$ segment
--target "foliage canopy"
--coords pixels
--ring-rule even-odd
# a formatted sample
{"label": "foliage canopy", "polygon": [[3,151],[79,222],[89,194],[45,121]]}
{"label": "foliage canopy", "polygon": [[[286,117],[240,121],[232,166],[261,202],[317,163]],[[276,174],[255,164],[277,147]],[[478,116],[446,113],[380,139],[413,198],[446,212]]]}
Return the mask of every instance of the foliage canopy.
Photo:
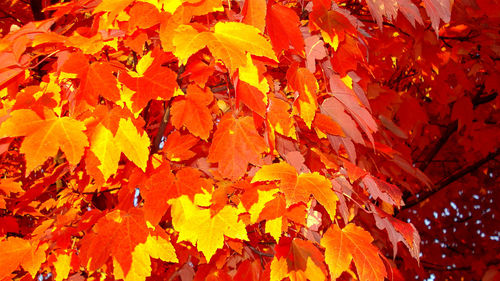
{"label": "foliage canopy", "polygon": [[455,280],[498,280],[499,270],[498,182],[499,126],[498,97],[500,49],[498,0],[365,0],[266,1],[262,0],[130,0],[18,1],[0,3],[0,170],[0,280],[275,280],[403,280],[433,278]]}

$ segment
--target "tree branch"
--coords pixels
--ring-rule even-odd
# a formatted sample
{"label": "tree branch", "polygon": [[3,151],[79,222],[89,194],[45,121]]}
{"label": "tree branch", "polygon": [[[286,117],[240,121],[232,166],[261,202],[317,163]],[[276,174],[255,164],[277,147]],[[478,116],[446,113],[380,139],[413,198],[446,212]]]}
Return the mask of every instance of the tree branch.
{"label": "tree branch", "polygon": [[[436,143],[430,150],[424,148],[424,152],[426,156],[420,163],[418,168],[422,171],[426,171],[425,170],[450,137],[458,128],[458,122],[459,121],[455,120],[447,126],[445,131],[440,138]],[[484,90],[484,85],[478,91],[478,92],[472,100],[473,107],[474,109],[478,106],[489,102],[494,100],[498,95],[497,91],[483,96]]]}
{"label": "tree branch", "polygon": [[160,144],[164,135],[167,123],[168,123],[170,116],[170,111],[172,99],[170,99],[165,109],[164,110],[164,114],[160,123],[160,125],[152,146],[151,153],[152,154],[156,153],[160,148]]}
{"label": "tree branch", "polygon": [[450,137],[458,128],[458,121],[455,120],[455,121],[449,124],[444,132],[441,137],[426,155],[424,159],[420,164],[418,168],[422,171],[426,171],[425,170]]}
{"label": "tree branch", "polygon": [[431,191],[421,196],[412,202],[407,202],[407,204],[401,208],[401,211],[407,209],[411,208],[419,204],[440,191],[444,189],[449,185],[454,182],[466,175],[476,170],[484,164],[492,160],[500,154],[500,148],[498,148],[493,152],[489,153],[487,156],[472,164],[456,171],[452,174],[436,183]]}
{"label": "tree branch", "polygon": [[35,22],[36,21],[40,21],[45,19],[45,15],[42,12],[43,7],[42,4],[42,0],[31,0],[30,3],[30,5]]}

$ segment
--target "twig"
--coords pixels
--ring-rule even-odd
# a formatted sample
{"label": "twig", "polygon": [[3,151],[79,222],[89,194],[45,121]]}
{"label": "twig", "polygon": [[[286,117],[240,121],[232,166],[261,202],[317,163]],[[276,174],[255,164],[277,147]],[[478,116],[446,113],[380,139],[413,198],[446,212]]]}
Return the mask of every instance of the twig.
{"label": "twig", "polygon": [[246,243],[249,248],[254,252],[260,256],[270,257],[274,257],[274,254],[269,253],[265,253],[260,251],[254,247],[247,243]]}
{"label": "twig", "polygon": [[418,168],[422,171],[426,171],[425,170],[450,137],[458,128],[458,121],[455,120],[455,121],[449,124],[444,132],[441,137],[431,149],[428,153],[427,153],[425,149],[424,150],[426,156],[425,158],[420,164]]}
{"label": "twig", "polygon": [[411,208],[417,205],[426,200],[430,197],[444,189],[449,185],[454,182],[466,175],[474,171],[480,167],[484,164],[492,160],[500,154],[500,148],[497,148],[495,152],[491,152],[485,157],[481,159],[473,164],[458,170],[453,173],[449,176],[441,180],[434,185],[433,189],[429,192],[424,194],[417,199],[416,200],[407,202],[406,205],[400,209],[403,210]]}
{"label": "twig", "polygon": [[[108,192],[110,192],[121,189],[121,187],[116,187],[118,188],[113,188],[105,190],[104,190],[97,192],[98,191],[90,192],[82,192],[79,194],[84,194],[88,195],[93,194],[98,194]],[[79,193],[78,191],[77,193]]]}
{"label": "twig", "polygon": [[[430,152],[428,149],[424,149],[423,153],[424,152],[426,156],[424,160],[421,161],[418,168],[422,171],[426,171],[425,170],[447,141],[452,134],[458,129],[458,122],[459,121],[455,120],[447,126],[445,131],[441,137],[431,149]],[[474,109],[478,106],[489,102],[495,100],[498,95],[497,91],[484,96],[482,94],[484,90],[484,86],[480,87],[478,92],[472,100],[473,107]]]}
{"label": "twig", "polygon": [[167,123],[168,123],[170,116],[170,111],[172,99],[170,99],[164,110],[164,114],[161,121],[158,131],[155,137],[151,151],[152,154],[156,153],[160,148],[160,144],[164,135]]}

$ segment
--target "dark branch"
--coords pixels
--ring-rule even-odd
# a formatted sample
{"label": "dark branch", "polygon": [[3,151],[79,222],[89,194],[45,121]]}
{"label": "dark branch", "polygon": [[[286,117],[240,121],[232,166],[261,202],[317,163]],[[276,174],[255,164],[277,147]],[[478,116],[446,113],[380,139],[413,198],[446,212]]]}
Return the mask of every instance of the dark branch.
{"label": "dark branch", "polygon": [[441,189],[445,187],[466,175],[474,171],[500,154],[500,149],[497,148],[495,152],[490,153],[484,158],[471,165],[458,170],[449,176],[439,181],[436,185],[436,189]]}
{"label": "dark branch", "polygon": [[45,19],[45,15],[42,12],[43,7],[42,6],[42,0],[31,0],[30,3],[30,5],[33,15],[35,21],[40,21]]}
{"label": "dark branch", "polygon": [[454,182],[466,175],[476,170],[484,164],[492,160],[500,154],[500,148],[497,148],[495,152],[490,152],[487,156],[483,158],[471,165],[465,167],[456,171],[452,174],[436,183],[433,188],[430,192],[424,194],[412,202],[412,201],[408,202],[401,210],[412,208],[414,206],[419,204],[440,191],[444,189],[449,185]]}
{"label": "dark branch", "polygon": [[[458,129],[458,121],[455,120],[447,126],[445,131],[440,138],[430,150],[425,148],[424,152],[425,156],[424,160],[420,161],[419,160],[420,164],[418,168],[422,171],[426,171],[425,170],[444,145],[448,140],[451,135]],[[472,100],[473,107],[475,108],[480,105],[487,103],[494,100],[498,95],[497,91],[487,95],[482,95],[484,92],[484,86],[479,89],[479,91]]]}
{"label": "dark branch", "polygon": [[431,149],[428,153],[424,154],[427,156],[422,161],[418,167],[421,171],[425,171],[425,170],[450,137],[458,128],[458,121],[454,121],[448,125],[445,131],[442,135],[441,137]]}
{"label": "dark branch", "polygon": [[170,110],[172,99],[170,99],[164,110],[164,114],[160,123],[160,125],[157,133],[155,137],[151,151],[152,154],[157,152],[160,148],[160,144],[164,135],[167,123],[168,123],[170,116]]}

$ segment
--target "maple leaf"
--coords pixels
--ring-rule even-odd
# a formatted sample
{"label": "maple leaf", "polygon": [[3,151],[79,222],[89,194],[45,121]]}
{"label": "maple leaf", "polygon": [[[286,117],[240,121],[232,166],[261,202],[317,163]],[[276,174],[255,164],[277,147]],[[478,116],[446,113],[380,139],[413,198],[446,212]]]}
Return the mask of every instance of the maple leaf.
{"label": "maple leaf", "polygon": [[416,229],[413,224],[404,222],[394,218],[382,210],[375,206],[371,206],[376,211],[375,220],[376,224],[379,229],[386,229],[390,240],[393,245],[394,257],[397,253],[397,243],[401,241],[406,245],[409,250],[411,254],[415,259],[419,260],[420,256],[420,242],[421,240],[417,230]]}
{"label": "maple leaf", "polygon": [[131,209],[128,213],[120,210],[116,210],[101,218],[93,228],[93,232],[87,234],[82,241],[80,256],[81,265],[92,271],[99,269],[111,257],[118,262],[124,274],[128,274],[132,264],[133,259],[132,255],[135,248],[138,244],[146,242],[149,232],[144,217],[143,212],[138,209]]}
{"label": "maple leaf", "polygon": [[207,261],[210,261],[216,250],[223,248],[224,236],[237,239],[248,240],[245,226],[242,222],[238,220],[238,212],[234,207],[226,206],[212,217],[209,209],[201,209],[190,200],[187,196],[184,195],[176,199],[169,201],[172,206],[172,223],[176,231],[179,231],[179,241],[188,241],[197,246],[197,249],[203,253]]}
{"label": "maple leaf", "polygon": [[401,190],[397,187],[393,185],[381,180],[369,175],[363,177],[362,183],[365,187],[375,199],[379,198],[388,203],[392,205],[395,205],[399,207],[404,204],[402,201],[402,194]]}
{"label": "maple leaf", "polygon": [[307,69],[312,73],[316,72],[316,60],[321,60],[327,56],[327,53],[323,42],[318,35],[314,35],[305,39],[306,66]]}
{"label": "maple leaf", "polygon": [[321,240],[321,244],[325,249],[325,261],[329,268],[332,278],[338,278],[342,272],[347,271],[352,260],[354,260],[359,278],[362,281],[373,280],[371,281],[383,280],[387,275],[384,264],[379,256],[378,249],[370,243],[374,240],[369,233],[360,227],[351,223],[347,225],[341,230],[336,224],[331,227],[326,231]]}
{"label": "maple leaf", "polygon": [[151,258],[160,259],[166,262],[171,262],[175,263],[179,262],[173,246],[167,237],[149,235],[145,243],[141,243],[136,246],[132,254],[132,262],[130,271],[125,275],[122,270],[119,262],[114,263],[115,268],[114,271],[115,276],[126,281],[139,280],[144,280],[151,275],[152,270],[151,265]]}
{"label": "maple leaf", "polygon": [[175,195],[170,190],[174,184],[175,178],[171,171],[171,167],[168,163],[164,163],[151,172],[147,175],[143,175],[146,179],[142,184],[143,187],[140,188],[140,192],[145,201],[143,206],[145,219],[149,222],[154,225],[158,224],[170,206],[166,202]]}
{"label": "maple leaf", "polygon": [[71,270],[71,257],[72,257],[71,253],[65,254],[67,253],[60,253],[57,255],[57,259],[53,264],[53,265],[55,269],[55,281],[61,281],[68,278],[70,270]]}
{"label": "maple leaf", "polygon": [[21,238],[11,237],[6,240],[0,240],[0,264],[2,265],[0,268],[0,280],[8,276],[21,265],[25,270],[29,272],[33,279],[34,278],[39,269],[41,264],[45,261],[46,257],[45,252],[48,248],[47,244],[38,245],[30,243],[30,241]]}
{"label": "maple leaf", "polygon": [[449,23],[451,18],[451,13],[452,1],[446,0],[442,1],[430,0],[423,0],[425,7],[426,11],[430,18],[432,23],[432,26],[438,36],[439,28],[439,24],[441,19],[444,23]]}
{"label": "maple leaf", "polygon": [[279,54],[284,50],[288,50],[290,45],[293,46],[294,50],[297,54],[304,55],[304,46],[305,46],[303,37],[299,28],[300,24],[299,18],[293,10],[280,4],[272,4],[268,10],[266,21],[266,27],[275,51]]}
{"label": "maple leaf", "polygon": [[82,122],[69,117],[58,117],[46,110],[44,119],[31,110],[25,109],[19,109],[10,113],[11,117],[1,124],[0,129],[0,137],[11,137],[26,136],[20,148],[20,152],[25,154],[26,160],[26,171],[30,172],[38,166],[44,163],[47,158],[56,156],[59,149],[64,152],[68,161],[72,165],[77,165],[83,155],[85,147],[89,145],[87,136],[83,132],[86,128]]}
{"label": "maple leaf", "polygon": [[346,33],[350,34],[352,35],[356,33],[356,30],[350,21],[344,15],[337,11],[332,10],[328,10],[324,8],[318,8],[314,7],[312,12],[310,16],[311,23],[310,30],[315,30],[319,29],[324,40],[327,43],[335,49],[333,50],[337,50],[339,43],[345,40]]}
{"label": "maple leaf", "polygon": [[98,124],[91,139],[91,147],[90,149],[101,163],[98,167],[106,180],[117,171],[121,153],[122,153],[144,171],[146,167],[148,158],[150,142],[149,138],[146,133],[140,134],[130,118],[126,119],[120,118],[117,131],[114,137],[112,132],[102,124]]}
{"label": "maple leaf", "polygon": [[291,281],[307,280],[325,280],[327,273],[326,268],[323,262],[324,258],[323,254],[311,242],[295,238],[292,240],[289,238],[283,238],[276,247],[277,252],[275,257],[271,263],[270,279],[280,281],[286,277],[289,277]]}
{"label": "maple leaf", "polygon": [[318,87],[317,80],[311,72],[305,68],[300,68],[294,69],[292,66],[287,73],[287,77],[289,84],[290,90],[298,92],[298,96],[294,103],[294,111],[298,111],[301,117],[309,128],[311,128],[312,121],[314,120],[315,114],[318,106],[317,101],[317,95]]}
{"label": "maple leaf", "polygon": [[190,149],[197,144],[199,140],[191,135],[190,134],[182,135],[177,131],[173,131],[175,132],[170,133],[166,141],[162,150],[164,151],[167,158],[172,161],[182,161],[187,160],[193,157],[196,153],[191,150]]}
{"label": "maple leaf", "polygon": [[234,118],[231,113],[226,113],[222,118],[214,135],[210,148],[208,158],[209,162],[218,162],[218,167],[219,171],[223,176],[234,180],[243,176],[247,169],[248,163],[257,164],[261,163],[260,156],[265,150],[266,146],[262,137],[257,132],[253,123],[252,118],[248,117]]}
{"label": "maple leaf", "polygon": [[[394,0],[367,0],[368,7],[372,15],[381,29],[383,25],[383,15],[390,21],[396,19],[398,11],[401,11],[404,16],[415,26],[415,21],[423,25],[423,22],[418,9],[411,1],[407,0],[398,1]],[[438,25],[439,23],[439,17],[438,19]],[[434,19],[433,22],[433,27],[434,25]]]}
{"label": "maple leaf", "polygon": [[246,56],[247,52],[253,55],[266,57],[276,61],[277,59],[268,41],[260,34],[258,29],[252,26],[241,23],[233,22],[218,22],[215,26],[213,32],[199,32],[193,27],[188,25],[184,25],[179,28],[173,39],[174,44],[176,48],[174,55],[179,58],[180,64],[185,64],[188,58],[199,50],[207,46],[214,57],[223,61],[230,70],[234,71],[238,68],[245,65],[247,61]]}
{"label": "maple leaf", "polygon": [[263,33],[266,23],[266,13],[267,9],[265,0],[247,0],[244,4],[242,11],[243,18],[242,22],[246,24],[251,25],[257,28]]}
{"label": "maple leaf", "polygon": [[90,64],[86,56],[82,53],[71,53],[66,59],[66,61],[60,69],[65,72],[78,74],[78,78],[80,79],[80,84],[79,91],[83,93],[80,97],[86,100],[89,104],[93,105],[97,104],[99,95],[100,95],[109,100],[115,102],[120,99],[120,94],[117,85],[116,77],[113,74],[113,68],[109,63],[97,62]]}
{"label": "maple leaf", "polygon": [[125,86],[135,92],[131,99],[133,103],[133,110],[138,111],[144,108],[150,100],[160,99],[167,100],[173,97],[175,91],[178,87],[176,80],[177,74],[170,69],[162,66],[161,58],[152,58],[150,53],[141,59],[138,64],[138,73],[132,72],[120,72],[119,80],[125,84]]}
{"label": "maple leaf", "polygon": [[293,119],[288,111],[289,111],[291,107],[287,102],[277,98],[271,97],[269,100],[269,105],[267,115],[267,120],[270,124],[274,131],[284,136],[290,137],[296,140],[296,134],[295,125]]}
{"label": "maple leaf", "polygon": [[252,182],[267,181],[280,181],[280,189],[285,195],[287,206],[300,202],[309,202],[309,196],[312,194],[317,201],[326,208],[332,219],[332,221],[335,217],[337,196],[335,194],[332,189],[331,183],[328,179],[316,172],[312,173],[306,173],[298,175],[296,171],[292,166],[285,162],[275,164],[265,165],[252,177]]}
{"label": "maple leaf", "polygon": [[176,128],[180,129],[185,126],[193,135],[199,137],[204,140],[207,140],[213,127],[212,117],[208,105],[213,101],[212,93],[208,91],[204,91],[197,86],[189,85],[186,91],[187,93],[185,97],[173,102],[171,108],[171,119],[172,123]]}

